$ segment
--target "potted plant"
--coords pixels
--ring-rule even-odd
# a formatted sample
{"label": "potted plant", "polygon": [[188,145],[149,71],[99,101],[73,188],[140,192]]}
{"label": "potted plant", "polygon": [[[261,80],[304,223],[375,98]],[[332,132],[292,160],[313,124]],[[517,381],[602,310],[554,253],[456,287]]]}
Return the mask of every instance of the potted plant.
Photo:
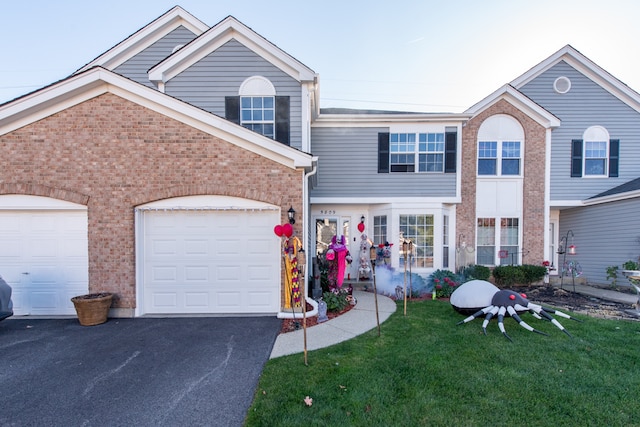
{"label": "potted plant", "polygon": [[109,309],[112,303],[113,294],[104,292],[105,293],[95,293],[77,296],[70,299],[74,305],[79,321],[82,326],[91,326],[101,324],[107,321]]}
{"label": "potted plant", "polygon": [[633,280],[640,280],[640,265],[638,262],[630,260],[622,264],[623,269],[622,271],[624,275]]}

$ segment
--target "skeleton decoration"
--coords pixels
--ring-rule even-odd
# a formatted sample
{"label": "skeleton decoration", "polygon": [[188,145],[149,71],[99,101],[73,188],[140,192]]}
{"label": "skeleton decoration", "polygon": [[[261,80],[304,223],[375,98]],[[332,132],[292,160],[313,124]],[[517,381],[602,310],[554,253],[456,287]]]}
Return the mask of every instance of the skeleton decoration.
{"label": "skeleton decoration", "polygon": [[538,319],[544,319],[549,321],[559,329],[571,337],[571,335],[551,314],[571,320],[580,321],[560,311],[535,304],[526,299],[526,295],[508,290],[501,290],[489,282],[481,280],[472,280],[461,285],[454,291],[450,298],[450,303],[456,311],[470,316],[457,323],[458,325],[467,323],[481,316],[485,317],[482,326],[483,331],[486,336],[486,328],[490,320],[497,315],[499,329],[506,338],[512,341],[505,329],[503,323],[505,315],[511,317],[521,326],[530,331],[545,335],[547,334],[532,327],[521,319],[518,313],[529,312]]}

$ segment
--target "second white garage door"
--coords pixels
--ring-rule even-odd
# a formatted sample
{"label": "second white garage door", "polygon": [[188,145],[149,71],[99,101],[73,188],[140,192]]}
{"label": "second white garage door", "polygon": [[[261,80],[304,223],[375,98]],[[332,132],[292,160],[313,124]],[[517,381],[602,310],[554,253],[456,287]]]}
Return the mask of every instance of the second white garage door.
{"label": "second white garage door", "polygon": [[279,212],[274,210],[203,210],[147,210],[142,212],[143,235],[143,297],[144,314],[264,314],[277,313],[280,308],[280,262],[279,241],[273,232],[273,226],[279,222]]}

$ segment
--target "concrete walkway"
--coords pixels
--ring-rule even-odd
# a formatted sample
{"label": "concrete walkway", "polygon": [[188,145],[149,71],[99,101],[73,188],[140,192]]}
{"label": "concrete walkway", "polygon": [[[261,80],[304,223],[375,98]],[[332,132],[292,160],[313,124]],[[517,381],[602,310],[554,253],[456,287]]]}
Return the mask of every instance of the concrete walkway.
{"label": "concrete walkway", "polygon": [[[354,290],[353,294],[357,302],[353,309],[342,315],[307,329],[307,351],[319,349],[348,340],[377,327],[374,293]],[[304,352],[304,330],[297,331],[281,334],[277,337],[271,353],[270,358],[275,358],[291,354]],[[380,324],[388,319],[390,315],[396,311],[396,302],[386,296],[378,295],[378,309]]]}
{"label": "concrete walkway", "polygon": [[[583,284],[575,284],[575,292],[584,295],[592,296],[603,300],[632,305],[638,303],[638,295],[635,293],[631,294],[629,293],[619,292],[609,289],[585,285]],[[563,290],[572,292],[574,291],[574,287],[569,278],[569,283],[565,282],[562,287]],[[552,285],[557,288],[560,288],[560,283]]]}

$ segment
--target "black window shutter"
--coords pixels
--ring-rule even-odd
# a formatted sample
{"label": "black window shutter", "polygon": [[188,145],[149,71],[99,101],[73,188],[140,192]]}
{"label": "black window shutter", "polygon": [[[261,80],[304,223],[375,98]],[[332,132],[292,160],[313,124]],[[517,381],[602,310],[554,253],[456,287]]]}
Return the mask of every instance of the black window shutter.
{"label": "black window shutter", "polygon": [[444,173],[456,173],[456,165],[457,157],[456,153],[457,149],[457,132],[445,132],[445,146],[444,169]]}
{"label": "black window shutter", "polygon": [[290,100],[289,96],[275,96],[275,139],[280,142],[286,145],[290,145]]}
{"label": "black window shutter", "polygon": [[609,177],[618,177],[619,169],[619,140],[610,140],[609,145]]}
{"label": "black window shutter", "polygon": [[571,161],[571,177],[582,177],[582,162],[583,144],[583,140],[572,140]]}
{"label": "black window shutter", "polygon": [[226,96],[225,99],[225,118],[233,123],[240,124],[240,96]]}
{"label": "black window shutter", "polygon": [[390,141],[390,133],[386,132],[387,133],[378,133],[378,173],[389,173],[389,169]]}

